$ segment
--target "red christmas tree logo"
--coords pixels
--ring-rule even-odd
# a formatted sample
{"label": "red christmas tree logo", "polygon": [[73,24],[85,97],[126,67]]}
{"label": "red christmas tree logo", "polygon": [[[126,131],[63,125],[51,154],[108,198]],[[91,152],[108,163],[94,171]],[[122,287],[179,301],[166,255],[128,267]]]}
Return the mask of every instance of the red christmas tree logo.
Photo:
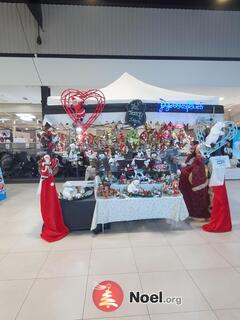
{"label": "red christmas tree logo", "polygon": [[116,283],[112,281],[108,280],[100,283],[96,285],[93,291],[93,301],[97,308],[105,312],[111,312],[117,310],[121,305],[123,301],[124,294],[122,288]]}

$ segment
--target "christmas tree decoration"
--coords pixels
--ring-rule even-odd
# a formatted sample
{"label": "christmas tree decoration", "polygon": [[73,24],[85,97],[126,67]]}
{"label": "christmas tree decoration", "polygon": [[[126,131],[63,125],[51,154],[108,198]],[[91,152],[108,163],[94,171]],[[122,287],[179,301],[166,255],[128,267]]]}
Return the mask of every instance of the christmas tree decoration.
{"label": "christmas tree decoration", "polygon": [[109,281],[104,281],[96,285],[93,291],[93,301],[96,307],[102,311],[107,312],[112,312],[118,309],[122,304],[124,296],[122,288],[115,282],[108,280]]}
{"label": "christmas tree decoration", "polygon": [[115,299],[112,298],[111,284],[109,284],[108,283],[107,288],[102,295],[102,298],[100,300],[99,307],[106,307],[108,310],[111,306],[117,308],[118,306],[118,304],[117,304]]}
{"label": "christmas tree decoration", "polygon": [[127,145],[133,150],[135,150],[138,145],[139,145],[140,139],[140,138],[137,132],[132,128],[128,133],[127,136]]}

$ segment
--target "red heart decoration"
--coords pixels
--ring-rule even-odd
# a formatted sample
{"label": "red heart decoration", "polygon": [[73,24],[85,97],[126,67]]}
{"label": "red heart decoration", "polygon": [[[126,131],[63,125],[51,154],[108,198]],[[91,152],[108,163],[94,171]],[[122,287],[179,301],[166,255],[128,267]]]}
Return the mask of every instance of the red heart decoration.
{"label": "red heart decoration", "polygon": [[[89,91],[82,92],[76,89],[67,89],[62,92],[61,97],[61,102],[63,106],[65,111],[70,117],[75,125],[82,128],[83,131],[86,131],[95,121],[99,116],[104,109],[105,105],[105,98],[103,94],[100,90],[93,89],[87,90]],[[83,124],[84,116],[85,118],[86,111],[84,107],[84,102],[91,98],[95,99],[97,102],[96,108],[94,112],[88,118]]]}

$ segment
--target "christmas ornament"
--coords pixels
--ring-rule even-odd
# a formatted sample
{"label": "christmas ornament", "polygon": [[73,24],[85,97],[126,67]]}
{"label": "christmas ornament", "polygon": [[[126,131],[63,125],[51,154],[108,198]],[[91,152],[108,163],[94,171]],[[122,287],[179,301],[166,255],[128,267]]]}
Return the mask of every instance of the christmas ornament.
{"label": "christmas ornament", "polygon": [[[105,98],[103,94],[100,90],[91,89],[87,91],[83,92],[76,89],[67,89],[62,92],[61,97],[61,102],[66,112],[72,120],[75,125],[82,128],[83,131],[86,131],[95,121],[100,115],[104,109],[105,105]],[[84,105],[85,101],[89,99],[96,99],[97,103],[95,111],[91,114],[85,122],[83,122],[86,112]]]}

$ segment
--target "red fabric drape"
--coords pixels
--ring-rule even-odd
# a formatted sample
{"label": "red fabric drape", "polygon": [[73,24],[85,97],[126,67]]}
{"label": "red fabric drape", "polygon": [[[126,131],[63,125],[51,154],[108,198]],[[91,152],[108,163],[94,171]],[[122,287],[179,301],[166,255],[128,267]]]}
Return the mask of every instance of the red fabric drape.
{"label": "red fabric drape", "polygon": [[50,176],[42,181],[42,185],[40,198],[41,204],[41,212],[44,224],[42,228],[41,237],[45,240],[49,242],[53,242],[61,239],[66,236],[69,232],[68,228],[65,225],[63,219],[62,212],[57,193],[56,187],[54,181],[54,176]]}
{"label": "red fabric drape", "polygon": [[212,187],[213,195],[213,204],[210,223],[203,225],[202,229],[205,231],[210,232],[228,232],[232,230],[231,216],[229,206],[228,198],[225,184],[221,186],[216,186]]}

